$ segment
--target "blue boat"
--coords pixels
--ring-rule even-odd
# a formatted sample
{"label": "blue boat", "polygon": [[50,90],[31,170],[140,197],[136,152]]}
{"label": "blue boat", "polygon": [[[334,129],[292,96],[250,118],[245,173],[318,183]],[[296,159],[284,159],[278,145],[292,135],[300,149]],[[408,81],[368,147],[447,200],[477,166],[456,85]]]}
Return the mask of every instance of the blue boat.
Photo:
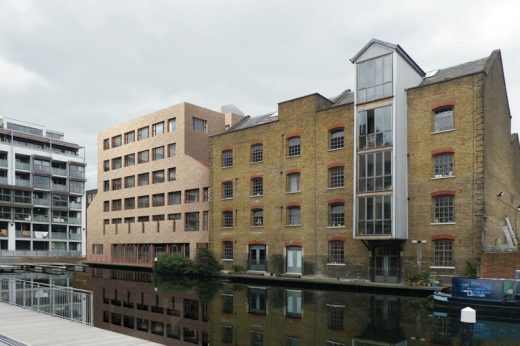
{"label": "blue boat", "polygon": [[451,290],[438,290],[432,295],[432,299],[435,309],[452,310],[459,310],[465,307],[470,307],[476,310],[477,314],[520,319],[520,280],[512,279],[493,279],[489,278],[475,279],[463,277],[453,277]]}

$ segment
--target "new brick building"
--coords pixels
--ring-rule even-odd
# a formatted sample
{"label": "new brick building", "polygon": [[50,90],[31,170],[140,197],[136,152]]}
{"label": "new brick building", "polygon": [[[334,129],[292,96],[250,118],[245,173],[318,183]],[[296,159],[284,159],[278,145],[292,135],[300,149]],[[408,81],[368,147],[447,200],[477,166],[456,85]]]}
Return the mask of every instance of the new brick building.
{"label": "new brick building", "polygon": [[182,103],[101,131],[98,135],[98,185],[97,194],[88,210],[88,258],[91,262],[114,263],[138,263],[149,265],[158,250],[189,257],[195,257],[196,247],[207,247],[208,239],[209,176],[208,163],[208,135],[221,132],[241,116],[216,112],[187,103]]}
{"label": "new brick building", "polygon": [[520,198],[520,151],[517,135],[511,135],[509,111],[500,52],[494,51],[486,58],[426,74],[400,46],[372,39],[351,61],[356,68],[355,92],[347,90],[334,99],[314,94],[279,103],[276,113],[246,119],[224,132],[210,138],[211,185],[213,193],[211,204],[211,248],[229,270],[245,269],[252,272],[368,279],[384,282],[399,282],[412,272],[425,270],[447,275],[464,274],[468,263],[478,266],[486,252],[516,251],[514,232],[518,226],[517,207]]}

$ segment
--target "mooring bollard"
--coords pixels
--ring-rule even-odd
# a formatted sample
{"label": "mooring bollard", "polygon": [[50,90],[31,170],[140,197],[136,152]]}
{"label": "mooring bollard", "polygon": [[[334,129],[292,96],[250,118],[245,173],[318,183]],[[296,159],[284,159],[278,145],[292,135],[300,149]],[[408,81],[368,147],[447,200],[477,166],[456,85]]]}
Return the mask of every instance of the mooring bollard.
{"label": "mooring bollard", "polygon": [[476,322],[476,310],[469,307],[467,307],[461,310],[461,315],[460,319],[461,323],[461,346],[469,346],[473,345],[473,333],[474,325]]}

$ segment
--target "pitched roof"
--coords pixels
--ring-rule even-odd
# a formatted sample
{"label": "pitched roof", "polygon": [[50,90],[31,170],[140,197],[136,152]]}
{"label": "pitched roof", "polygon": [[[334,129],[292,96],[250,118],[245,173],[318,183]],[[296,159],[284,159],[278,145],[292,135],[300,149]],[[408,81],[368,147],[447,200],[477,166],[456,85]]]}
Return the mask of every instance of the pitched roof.
{"label": "pitched roof", "polygon": [[425,72],[421,68],[406,52],[402,47],[397,44],[387,42],[376,39],[371,39],[354,57],[349,60],[353,63],[372,45],[375,44],[386,47],[397,52],[419,75],[424,76]]}
{"label": "pitched roof", "polygon": [[278,112],[272,112],[263,115],[257,116],[246,116],[244,119],[227,130],[225,133],[227,133],[244,129],[273,122],[278,120]]}
{"label": "pitched roof", "polygon": [[482,72],[487,72],[491,63],[499,53],[499,50],[494,50],[488,57],[454,66],[438,70],[433,76],[425,78],[423,80],[418,86],[423,86],[441,82],[470,75]]}

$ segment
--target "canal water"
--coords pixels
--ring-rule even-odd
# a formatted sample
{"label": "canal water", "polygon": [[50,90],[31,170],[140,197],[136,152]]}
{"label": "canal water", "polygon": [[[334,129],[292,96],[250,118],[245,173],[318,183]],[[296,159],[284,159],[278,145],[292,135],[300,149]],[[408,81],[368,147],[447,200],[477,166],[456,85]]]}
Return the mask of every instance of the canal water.
{"label": "canal water", "polygon": [[[90,268],[84,273],[73,273],[63,276],[38,274],[28,279],[70,286],[94,291],[94,323],[97,327],[167,345],[219,345],[284,346],[317,345],[330,346],[407,345],[461,345],[459,316],[430,310],[425,299],[421,298],[334,291],[327,291],[258,285],[236,284],[230,282],[185,280],[157,277],[147,271],[130,271],[101,268]],[[519,321],[505,320],[479,319],[474,327],[473,345],[520,345],[520,315]]]}

